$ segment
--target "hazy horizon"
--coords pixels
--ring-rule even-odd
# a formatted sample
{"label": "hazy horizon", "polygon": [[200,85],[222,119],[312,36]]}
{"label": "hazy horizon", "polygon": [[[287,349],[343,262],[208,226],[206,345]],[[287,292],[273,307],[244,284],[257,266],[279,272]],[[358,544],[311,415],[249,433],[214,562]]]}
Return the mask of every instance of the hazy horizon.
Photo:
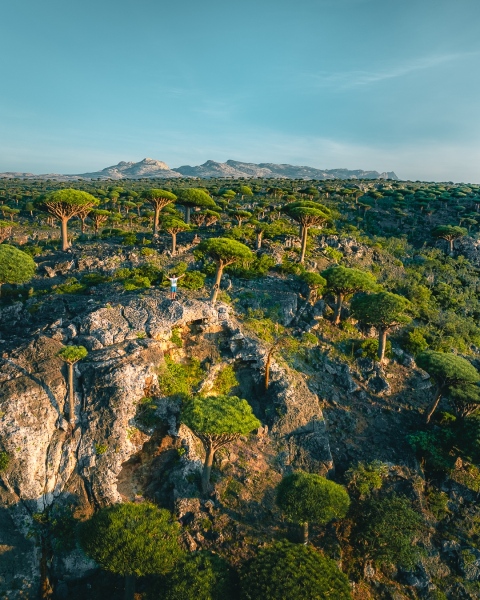
{"label": "hazy horizon", "polygon": [[167,5],[149,0],[132,5],[125,0],[73,3],[25,1],[6,5],[1,25],[2,94],[0,98],[0,172],[77,173],[97,171],[123,160],[136,162],[147,156],[166,162],[171,167],[203,164],[206,160],[285,163],[326,169],[345,168],[395,172],[402,180],[480,182],[480,77],[479,73],[480,47],[477,30],[480,6],[476,0],[406,0],[402,3],[382,0],[317,0],[245,2],[227,6],[217,0]]}

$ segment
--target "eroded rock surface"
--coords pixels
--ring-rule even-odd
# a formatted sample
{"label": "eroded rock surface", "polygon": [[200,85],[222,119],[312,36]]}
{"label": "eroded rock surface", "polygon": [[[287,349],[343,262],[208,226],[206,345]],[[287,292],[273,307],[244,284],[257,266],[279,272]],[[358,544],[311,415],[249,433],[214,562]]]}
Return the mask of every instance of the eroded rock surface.
{"label": "eroded rock surface", "polygon": [[[230,315],[227,306],[211,307],[209,303],[190,299],[174,303],[155,292],[145,296],[128,296],[120,302],[101,304],[84,298],[71,305],[63,298],[53,298],[49,309],[28,310],[20,303],[0,310],[0,325],[4,332],[14,325],[17,329],[3,344],[0,362],[0,449],[12,457],[7,470],[1,474],[0,497],[6,515],[0,522],[0,542],[5,550],[0,556],[0,594],[7,598],[37,598],[41,554],[30,533],[35,526],[33,515],[69,503],[93,508],[124,499],[119,489],[119,476],[126,464],[141,451],[152,432],[138,429],[135,417],[140,399],[149,394],[159,395],[157,384],[158,369],[174,329],[197,323],[199,336],[220,334],[228,339],[228,352],[222,359],[233,363],[245,388],[252,391],[254,409],[267,427],[261,431],[279,443],[282,468],[300,467],[325,473],[333,466],[319,398],[310,391],[302,377],[273,362],[271,369],[271,383],[267,393],[262,388],[267,348],[261,341],[244,333],[240,324]],[[178,446],[187,449],[174,472],[174,498],[177,502],[192,493],[192,478],[202,465],[202,447],[184,426],[178,428],[178,406],[167,405],[163,417]],[[68,421],[66,366],[56,353],[67,343],[88,347],[88,357],[75,365],[75,420],[73,427]],[[55,562],[56,568],[64,580],[82,576],[91,566],[72,553]]]}

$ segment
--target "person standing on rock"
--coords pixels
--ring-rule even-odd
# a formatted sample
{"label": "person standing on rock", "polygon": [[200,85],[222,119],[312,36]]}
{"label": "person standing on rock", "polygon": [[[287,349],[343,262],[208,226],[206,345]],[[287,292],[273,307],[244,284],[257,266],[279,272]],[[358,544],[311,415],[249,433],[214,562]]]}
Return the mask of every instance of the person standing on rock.
{"label": "person standing on rock", "polygon": [[168,279],[170,280],[171,284],[171,300],[175,300],[176,298],[177,284],[178,279],[182,278],[185,275],[183,274],[177,277],[175,273],[170,277]]}

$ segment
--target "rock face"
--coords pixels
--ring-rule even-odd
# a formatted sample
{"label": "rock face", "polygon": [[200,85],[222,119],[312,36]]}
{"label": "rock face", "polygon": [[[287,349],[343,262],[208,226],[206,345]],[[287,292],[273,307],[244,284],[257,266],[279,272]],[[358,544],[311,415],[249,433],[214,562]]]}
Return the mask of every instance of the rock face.
{"label": "rock face", "polygon": [[122,179],[137,178],[178,178],[182,175],[170,169],[166,163],[150,158],[146,158],[141,161],[136,163],[122,161],[116,165],[108,167],[100,171],[91,173],[86,173],[79,175],[79,177],[90,178]]}
{"label": "rock face", "polygon": [[[264,423],[280,449],[281,468],[301,467],[325,473],[333,466],[327,434],[318,397],[310,391],[302,378],[273,363],[271,369],[271,382],[267,395],[262,391],[266,349],[260,340],[245,334],[226,306],[212,307],[206,302],[186,298],[182,303],[166,300],[162,294],[156,292],[144,297],[132,295],[120,304],[101,306],[82,300],[71,313],[62,298],[53,299],[48,311],[28,312],[20,302],[0,310],[0,329],[4,334],[14,326],[18,337],[10,334],[0,361],[0,451],[8,453],[11,459],[7,470],[0,473],[0,501],[4,507],[0,527],[0,542],[10,549],[0,555],[0,596],[11,598],[37,598],[41,555],[30,537],[25,537],[35,526],[32,516],[71,503],[93,508],[121,500],[119,476],[126,463],[140,451],[151,435],[148,430],[139,431],[135,419],[139,402],[143,396],[158,395],[157,372],[165,351],[171,346],[172,329],[196,326],[202,336],[222,335],[228,342],[225,359],[234,365],[244,390],[249,391],[254,409]],[[174,498],[178,500],[188,494],[190,476],[201,468],[201,446],[186,428],[174,422],[179,407],[165,406],[165,421],[186,449],[176,476],[182,478],[185,485],[176,485]],[[57,355],[65,343],[84,345],[89,351],[87,358],[75,365],[75,416],[73,426],[69,422],[65,365]],[[55,562],[65,580],[83,575],[92,566],[74,553]]]}
{"label": "rock face", "polygon": [[230,348],[232,356],[238,367],[243,365],[257,390],[258,405],[254,407],[259,418],[270,427],[271,433],[285,445],[284,465],[326,474],[333,466],[325,423],[318,396],[310,391],[303,378],[288,371],[273,361],[270,370],[270,384],[266,394],[263,389],[263,382],[265,367],[266,350],[262,343],[243,334],[235,321],[231,320],[225,323],[230,339]]}
{"label": "rock face", "polygon": [[333,179],[390,179],[399,180],[394,172],[380,173],[376,171],[371,171],[340,169],[323,170],[305,166],[296,166],[285,164],[262,163],[258,164],[227,160],[224,164],[210,160],[197,167],[187,166],[179,167],[173,170],[185,176],[205,178],[220,177],[233,177],[276,178],[281,179],[288,178],[309,180],[310,179],[324,180]]}
{"label": "rock face", "polygon": [[202,178],[223,177],[270,178],[283,179],[287,178],[324,180],[339,179],[382,179],[399,180],[395,172],[383,172],[358,170],[338,169],[323,170],[305,166],[297,166],[286,164],[263,163],[257,164],[228,160],[224,163],[216,162],[210,159],[200,166],[183,166],[172,169],[164,162],[149,158],[145,158],[137,163],[124,161],[96,172],[92,172],[75,175],[62,175],[58,174],[36,175],[29,173],[0,173],[0,178],[43,179],[72,180],[79,178],[96,179],[163,178],[198,177]]}

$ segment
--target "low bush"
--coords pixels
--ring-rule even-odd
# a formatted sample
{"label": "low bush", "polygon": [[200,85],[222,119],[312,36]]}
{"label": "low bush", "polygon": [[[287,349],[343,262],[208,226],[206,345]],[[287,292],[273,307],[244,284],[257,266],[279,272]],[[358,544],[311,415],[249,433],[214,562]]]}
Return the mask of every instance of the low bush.
{"label": "low bush", "polygon": [[[378,353],[379,343],[378,339],[371,338],[361,342],[359,345],[359,348],[362,352],[362,356],[370,358],[374,360],[378,360]],[[390,341],[386,341],[385,355],[388,359],[392,357],[392,346]]]}
{"label": "low bush", "polygon": [[197,290],[202,289],[205,285],[205,281],[206,275],[199,271],[187,271],[184,277],[180,279],[178,283],[180,287],[191,290]]}
{"label": "low bush", "polygon": [[134,291],[139,289],[150,288],[152,283],[148,277],[144,277],[140,275],[135,275],[125,280],[123,284],[125,290],[130,291]]}
{"label": "low bush", "polygon": [[113,279],[110,277],[97,272],[92,272],[94,273],[89,273],[84,275],[81,279],[81,284],[89,286],[94,286],[111,281]]}
{"label": "low bush", "polygon": [[177,396],[179,397],[191,395],[198,386],[205,375],[205,371],[201,368],[200,360],[193,358],[183,363],[177,363],[166,355],[164,364],[160,367],[159,376],[159,387],[164,396]]}
{"label": "low bush", "polygon": [[81,293],[85,290],[87,286],[79,282],[76,278],[73,277],[66,280],[65,283],[57,285],[52,287],[52,291],[56,294],[74,294]]}

